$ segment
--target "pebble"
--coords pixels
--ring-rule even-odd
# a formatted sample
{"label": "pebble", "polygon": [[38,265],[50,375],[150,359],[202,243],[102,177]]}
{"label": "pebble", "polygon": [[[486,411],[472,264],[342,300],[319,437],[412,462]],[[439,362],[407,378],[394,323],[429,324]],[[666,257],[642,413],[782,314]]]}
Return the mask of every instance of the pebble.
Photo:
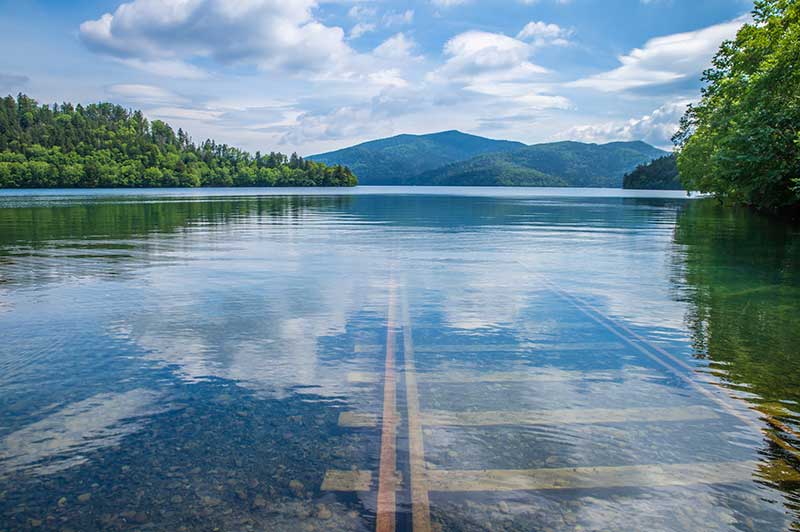
{"label": "pebble", "polygon": [[252,505],[256,508],[264,508],[268,505],[266,501],[262,496],[258,495],[259,496],[256,496]]}
{"label": "pebble", "polygon": [[291,480],[289,483],[289,488],[294,492],[299,495],[303,490],[304,486],[300,481],[296,480]]}
{"label": "pebble", "polygon": [[84,493],[80,495],[79,495],[77,499],[80,503],[86,503],[90,501],[92,497],[91,493]]}
{"label": "pebble", "polygon": [[58,499],[57,503],[59,507],[64,507],[67,503],[67,498],[65,497],[60,497],[62,498]]}
{"label": "pebble", "polygon": [[319,519],[326,520],[331,518],[333,514],[329,508],[324,504],[320,504],[317,508],[317,516]]}
{"label": "pebble", "polygon": [[500,512],[506,514],[510,513],[510,508],[506,501],[502,501],[498,504]]}

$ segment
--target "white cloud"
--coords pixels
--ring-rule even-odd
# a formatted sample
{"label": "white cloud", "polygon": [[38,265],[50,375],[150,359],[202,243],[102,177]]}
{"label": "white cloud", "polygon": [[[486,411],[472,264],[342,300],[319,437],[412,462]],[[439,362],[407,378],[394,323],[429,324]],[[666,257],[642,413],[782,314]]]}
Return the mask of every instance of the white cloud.
{"label": "white cloud", "polygon": [[548,72],[544,68],[528,61],[533,51],[527,43],[502,34],[474,31],[469,31],[453,37],[445,44],[444,53],[448,58],[444,65],[434,74],[438,77],[453,81],[463,81],[467,82],[497,80],[520,80]]}
{"label": "white cloud", "polygon": [[354,5],[348,12],[348,16],[355,19],[362,19],[374,17],[377,13],[377,11],[374,7],[370,6],[358,5]]}
{"label": "white cloud", "polygon": [[678,129],[680,119],[686,110],[690,100],[681,100],[665,104],[647,115],[624,121],[617,121],[578,126],[569,129],[562,136],[566,138],[590,142],[596,142],[600,143],[614,141],[643,140],[658,147],[669,149],[671,145],[671,138]]}
{"label": "white cloud", "polygon": [[746,16],[695,31],[654,38],[646,42],[643,47],[634,49],[627,54],[619,57],[621,67],[572,82],[568,86],[592,89],[609,92],[670,83],[698,75],[709,65],[711,59],[723,41],[734,37],[739,28],[750,19]]}
{"label": "white cloud", "polygon": [[456,36],[446,43],[444,49],[447,60],[443,65],[428,76],[429,81],[450,86],[453,93],[457,88],[488,98],[483,104],[501,102],[507,108],[519,112],[523,109],[569,108],[569,101],[561,96],[550,94],[540,80],[550,71],[530,61],[535,47],[530,44],[503,34],[474,31],[469,31]]}
{"label": "white cloud", "polygon": [[562,28],[558,25],[541,21],[531,21],[520,32],[517,36],[517,39],[529,42],[535,46],[539,47],[548,45],[561,46],[569,44],[569,38],[574,31]]}
{"label": "white cloud", "polygon": [[364,34],[372,32],[376,30],[376,25],[371,23],[364,23],[360,22],[355,24],[350,31],[348,38],[352,39],[356,39],[364,35]]}
{"label": "white cloud", "polygon": [[415,11],[410,9],[402,12],[389,12],[383,15],[383,22],[386,27],[405,25],[412,23]]}
{"label": "white cloud", "polygon": [[470,0],[431,0],[431,3],[436,6],[445,8],[455,6],[466,4]]}
{"label": "white cloud", "polygon": [[344,41],[344,32],[341,28],[325,26],[313,17],[312,10],[316,5],[316,0],[240,0],[236,2],[221,0],[134,0],[120,5],[113,13],[106,13],[98,19],[84,22],[80,27],[80,39],[92,50],[130,62],[134,66],[158,72],[169,70],[158,66],[181,68],[190,72],[195,68],[190,62],[199,59],[210,59],[221,64],[249,63],[264,68],[278,68],[294,71],[314,71],[331,68],[353,53]]}
{"label": "white cloud", "polygon": [[134,102],[140,104],[172,104],[185,102],[186,99],[177,95],[171,91],[161,87],[143,84],[116,84],[108,87],[108,91],[112,97],[122,99],[128,102]]}
{"label": "white cloud", "polygon": [[412,52],[416,45],[413,41],[403,33],[398,33],[385,41],[375,48],[374,55],[379,58],[393,60],[405,60],[413,58]]}
{"label": "white cloud", "polygon": [[389,69],[369,74],[369,79],[373,84],[383,86],[400,87],[404,87],[408,86],[408,82],[403,77],[398,69]]}

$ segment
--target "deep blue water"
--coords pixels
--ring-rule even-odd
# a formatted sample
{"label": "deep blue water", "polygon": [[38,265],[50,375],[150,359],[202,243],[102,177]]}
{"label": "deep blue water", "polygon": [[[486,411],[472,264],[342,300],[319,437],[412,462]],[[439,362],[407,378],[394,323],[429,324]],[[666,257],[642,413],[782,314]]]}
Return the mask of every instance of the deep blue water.
{"label": "deep blue water", "polygon": [[800,231],[795,227],[677,193],[574,189],[449,189],[361,187],[353,190],[243,189],[0,192],[0,530],[374,530],[380,522],[393,522],[399,530],[794,530],[800,526],[800,406]]}

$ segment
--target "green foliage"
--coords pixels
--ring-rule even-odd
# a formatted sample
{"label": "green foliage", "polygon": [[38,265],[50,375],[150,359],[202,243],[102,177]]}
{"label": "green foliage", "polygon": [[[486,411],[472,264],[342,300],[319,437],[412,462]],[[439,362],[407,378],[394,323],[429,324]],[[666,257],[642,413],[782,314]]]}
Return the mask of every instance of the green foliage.
{"label": "green foliage", "polygon": [[800,39],[800,3],[796,0],[757,0],[753,13],[753,22],[744,26],[733,41],[724,42],[713,61],[712,67],[704,73],[703,79],[706,83],[700,103],[689,108],[675,137],[679,148],[678,165],[685,188],[714,194],[720,198],[774,212],[800,208]]}
{"label": "green foliage", "polygon": [[425,185],[527,186],[620,187],[625,173],[666,153],[643,142],[622,142],[600,145],[575,142],[559,142],[529,146],[505,153],[494,153],[483,155],[422,174],[412,180],[412,184]]}
{"label": "green foliage", "polygon": [[301,158],[294,154],[290,157],[277,153],[253,155],[233,147],[207,140],[198,146],[180,128],[176,134],[169,125],[159,120],[149,122],[140,111],[132,111],[107,103],[94,104],[86,106],[66,104],[49,106],[39,104],[21,93],[16,99],[10,96],[0,100],[0,188],[97,187],[186,187],[209,186],[355,186],[356,178],[349,169],[339,165],[331,167]]}
{"label": "green foliage", "polygon": [[676,158],[674,155],[668,155],[654,160],[647,164],[640,165],[633,171],[625,176],[623,182],[623,188],[628,189],[657,190],[683,190],[678,170]]}
{"label": "green foliage", "polygon": [[419,174],[454,162],[466,160],[477,155],[492,152],[510,151],[524,147],[522,143],[489,139],[454,131],[447,131],[428,135],[403,135],[369,142],[352,147],[328,153],[312,156],[313,160],[329,164],[340,164],[348,166],[358,175],[361,183],[369,185],[400,185],[409,183],[410,178]]}

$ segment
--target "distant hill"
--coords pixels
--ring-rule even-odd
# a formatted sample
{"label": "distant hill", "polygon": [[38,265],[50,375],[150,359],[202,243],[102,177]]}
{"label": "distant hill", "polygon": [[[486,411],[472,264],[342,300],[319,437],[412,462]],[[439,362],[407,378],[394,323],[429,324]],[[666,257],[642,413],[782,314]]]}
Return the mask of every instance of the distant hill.
{"label": "distant hill", "polygon": [[647,164],[641,165],[624,177],[623,188],[630,189],[669,190],[684,190],[684,186],[681,183],[675,155],[669,155],[656,159]]}
{"label": "distant hill", "polygon": [[617,142],[600,145],[568,141],[528,146],[508,152],[484,154],[465,161],[458,162],[425,172],[410,179],[409,184],[421,185],[504,186],[560,186],[621,188],[625,174],[641,165],[668,154],[642,141],[628,142]]}
{"label": "distant hill", "polygon": [[311,156],[306,159],[328,164],[340,164],[348,167],[357,175],[360,185],[393,185],[408,184],[409,179],[421,173],[483,154],[494,152],[504,152],[525,147],[523,143],[499,140],[494,140],[457,131],[447,131],[439,133],[424,135],[402,135],[368,142],[355,146],[327,153]]}

